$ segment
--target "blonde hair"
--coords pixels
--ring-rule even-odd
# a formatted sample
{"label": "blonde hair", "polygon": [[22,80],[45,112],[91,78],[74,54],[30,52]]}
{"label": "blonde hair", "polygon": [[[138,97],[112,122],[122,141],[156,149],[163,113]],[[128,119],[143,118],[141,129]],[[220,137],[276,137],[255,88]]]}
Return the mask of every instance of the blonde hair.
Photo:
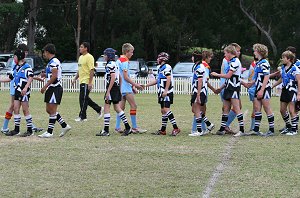
{"label": "blonde hair", "polygon": [[241,46],[239,44],[235,43],[230,43],[232,44],[228,44],[234,46],[235,48],[241,50]]}
{"label": "blonde hair", "polygon": [[122,53],[125,54],[129,51],[132,50],[134,50],[133,44],[132,46],[130,43],[124,43],[122,46]]}
{"label": "blonde hair", "polygon": [[282,57],[286,57],[287,59],[291,61],[292,64],[295,60],[295,54],[292,52],[288,50],[286,52],[285,50],[282,54]]}
{"label": "blonde hair", "polygon": [[213,52],[211,51],[204,50],[203,52],[202,50],[202,60],[204,60],[208,59],[208,58],[213,56]]}
{"label": "blonde hair", "polygon": [[224,52],[225,51],[235,56],[236,56],[237,52],[236,47],[235,47],[232,45],[228,45],[228,46],[224,48]]}
{"label": "blonde hair", "polygon": [[253,45],[253,50],[256,50],[263,58],[267,58],[268,54],[268,50],[267,46],[266,46],[262,44],[257,43]]}

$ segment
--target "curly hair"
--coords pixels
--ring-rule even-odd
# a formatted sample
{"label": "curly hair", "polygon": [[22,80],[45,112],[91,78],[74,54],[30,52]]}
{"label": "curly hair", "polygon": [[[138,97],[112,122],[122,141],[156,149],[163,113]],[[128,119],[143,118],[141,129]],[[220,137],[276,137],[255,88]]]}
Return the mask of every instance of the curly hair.
{"label": "curly hair", "polygon": [[257,51],[263,58],[267,58],[268,56],[268,50],[267,46],[266,46],[262,44],[257,43],[253,45],[253,50]]}

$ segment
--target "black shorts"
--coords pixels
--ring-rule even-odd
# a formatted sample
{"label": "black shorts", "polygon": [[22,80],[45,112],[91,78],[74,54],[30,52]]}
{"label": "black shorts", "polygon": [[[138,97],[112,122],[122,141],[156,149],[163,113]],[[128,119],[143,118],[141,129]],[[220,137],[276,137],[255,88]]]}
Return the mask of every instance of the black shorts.
{"label": "black shorts", "polygon": [[113,86],[111,90],[110,91],[110,96],[109,100],[106,100],[105,96],[107,92],[105,93],[104,98],[106,104],[112,104],[110,103],[117,104],[122,100],[122,96],[120,91],[120,87],[118,86]]}
{"label": "black shorts", "polygon": [[239,99],[240,99],[240,91],[236,91],[232,90],[224,89],[224,92],[223,96],[224,100]]}
{"label": "black shorts", "polygon": [[284,88],[283,88],[281,93],[280,100],[282,102],[288,103],[292,102],[296,102],[297,98],[297,93],[293,91],[290,91]]}
{"label": "black shorts", "polygon": [[[203,106],[207,103],[207,97],[202,91],[200,94],[200,105]],[[197,94],[198,93],[194,93],[191,97],[191,106],[196,102]]]}
{"label": "black shorts", "polygon": [[16,90],[15,91],[14,100],[17,100],[23,102],[29,102],[30,94],[23,96],[22,96],[20,91]]}
{"label": "black shorts", "polygon": [[168,95],[167,93],[167,96],[163,98],[163,97],[158,96],[158,103],[160,104],[161,108],[170,108],[171,104],[173,104],[173,97],[174,97],[173,93],[169,93]]}
{"label": "black shorts", "polygon": [[[263,95],[262,99],[270,99],[271,97],[271,87],[269,87],[265,89]],[[253,97],[257,98],[257,94],[259,90],[256,90],[255,92],[255,96]]]}
{"label": "black shorts", "polygon": [[62,97],[63,93],[63,89],[60,85],[59,87],[48,87],[48,88],[45,93],[44,101],[45,103],[54,104],[58,104],[58,106],[61,102]]}

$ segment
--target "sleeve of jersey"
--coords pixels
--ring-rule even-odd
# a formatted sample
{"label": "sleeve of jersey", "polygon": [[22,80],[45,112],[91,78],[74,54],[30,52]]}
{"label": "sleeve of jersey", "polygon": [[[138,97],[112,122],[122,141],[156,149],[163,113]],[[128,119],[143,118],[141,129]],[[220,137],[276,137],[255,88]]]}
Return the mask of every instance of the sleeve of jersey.
{"label": "sleeve of jersey", "polygon": [[300,69],[296,66],[294,66],[295,70],[293,73],[293,74],[296,78],[296,75],[300,74]]}
{"label": "sleeve of jersey", "polygon": [[196,68],[195,74],[196,73],[197,78],[203,78],[203,74],[205,73],[205,69],[204,71],[200,66],[197,70]]}
{"label": "sleeve of jersey", "polygon": [[129,66],[128,62],[121,62],[120,67],[121,70],[124,71],[128,71]]}
{"label": "sleeve of jersey", "polygon": [[268,64],[264,63],[261,65],[262,72],[263,70],[264,75],[269,75],[270,73],[270,66]]}
{"label": "sleeve of jersey", "polygon": [[33,77],[34,76],[33,71],[31,68],[30,68],[26,69],[27,78],[28,77]]}
{"label": "sleeve of jersey", "polygon": [[53,68],[54,70],[56,68],[57,70],[59,65],[57,63],[53,62],[50,64],[50,70],[51,72]]}
{"label": "sleeve of jersey", "polygon": [[115,73],[116,66],[115,65],[110,63],[111,64],[107,64],[107,67],[109,71],[109,73]]}
{"label": "sleeve of jersey", "polygon": [[232,70],[234,72],[238,69],[239,65],[235,62],[231,62],[230,65],[230,70]]}
{"label": "sleeve of jersey", "polygon": [[172,69],[170,65],[167,65],[164,71],[163,72],[165,76],[170,76],[171,74]]}
{"label": "sleeve of jersey", "polygon": [[95,68],[94,63],[94,59],[92,55],[88,58],[87,62],[89,69],[92,70]]}

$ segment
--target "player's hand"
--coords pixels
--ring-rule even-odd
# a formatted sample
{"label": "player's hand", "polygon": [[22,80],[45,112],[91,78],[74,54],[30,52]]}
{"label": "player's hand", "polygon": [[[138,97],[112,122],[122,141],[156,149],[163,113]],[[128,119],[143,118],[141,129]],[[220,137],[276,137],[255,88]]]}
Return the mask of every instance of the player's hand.
{"label": "player's hand", "polygon": [[141,84],[141,85],[143,91],[146,87],[146,84]]}
{"label": "player's hand", "polygon": [[142,89],[142,85],[138,84],[135,84],[135,86],[138,90],[142,90],[143,88]]}
{"label": "player's hand", "polygon": [[43,70],[40,75],[41,78],[46,78],[46,74],[44,70]]}
{"label": "player's hand", "polygon": [[132,90],[134,94],[138,93],[138,92],[137,88],[133,87],[132,86]]}
{"label": "player's hand", "polygon": [[27,89],[24,88],[21,92],[21,95],[24,96],[26,95]]}
{"label": "player's hand", "polygon": [[214,72],[211,72],[211,75],[217,77],[218,77],[218,73]]}
{"label": "player's hand", "polygon": [[42,87],[44,88],[41,88],[40,92],[43,94],[45,92],[47,88],[46,87]]}
{"label": "player's hand", "polygon": [[106,101],[109,101],[110,95],[110,93],[106,93],[105,98]]}
{"label": "player's hand", "polygon": [[164,99],[167,95],[167,91],[164,91],[162,95],[162,96]]}
{"label": "player's hand", "polygon": [[93,87],[93,84],[88,84],[88,90],[91,91]]}
{"label": "player's hand", "polygon": [[213,90],[214,94],[218,94],[222,91],[219,89],[213,89],[212,92]]}
{"label": "player's hand", "polygon": [[257,92],[257,99],[262,99],[263,95],[263,91],[261,90]]}

